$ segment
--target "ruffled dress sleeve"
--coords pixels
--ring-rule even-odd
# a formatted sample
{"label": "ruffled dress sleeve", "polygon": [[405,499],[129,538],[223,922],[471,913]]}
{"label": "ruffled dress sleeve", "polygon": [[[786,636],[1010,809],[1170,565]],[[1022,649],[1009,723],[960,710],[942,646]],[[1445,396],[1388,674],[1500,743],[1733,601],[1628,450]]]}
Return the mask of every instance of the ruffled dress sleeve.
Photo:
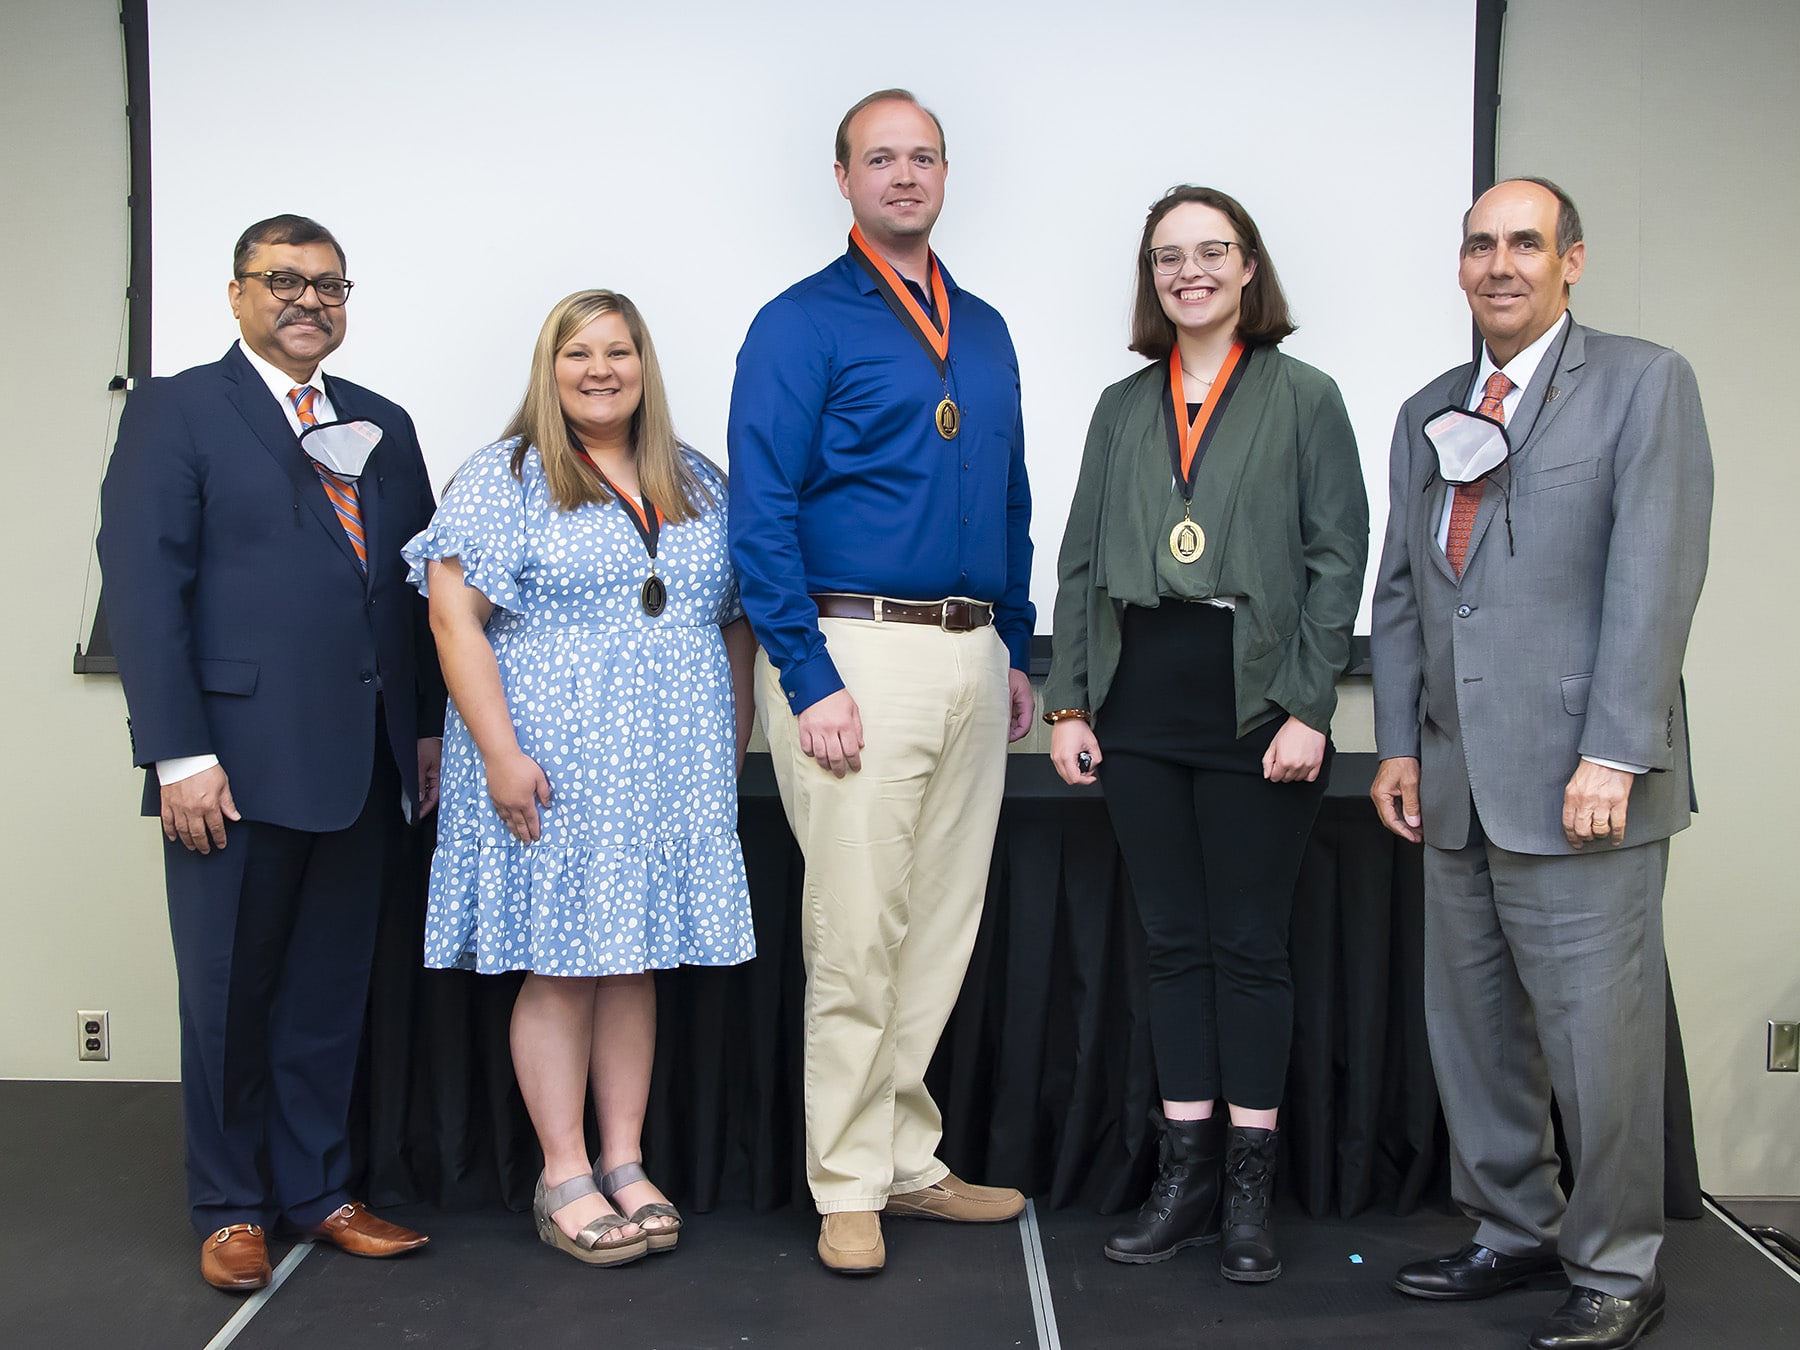
{"label": "ruffled dress sleeve", "polygon": [[405,545],[401,553],[409,566],[408,582],[428,597],[427,562],[459,559],[466,583],[484,595],[496,608],[522,613],[520,578],[526,559],[527,528],[526,485],[513,475],[510,464],[516,441],[504,441],[477,451],[453,476],[429,525]]}

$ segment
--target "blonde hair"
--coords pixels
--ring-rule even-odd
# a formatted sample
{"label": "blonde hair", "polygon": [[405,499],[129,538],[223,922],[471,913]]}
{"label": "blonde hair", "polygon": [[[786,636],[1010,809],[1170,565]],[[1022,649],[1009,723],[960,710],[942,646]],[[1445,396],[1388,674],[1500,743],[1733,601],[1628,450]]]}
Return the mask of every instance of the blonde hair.
{"label": "blonde hair", "polygon": [[589,503],[605,503],[614,497],[599,474],[582,456],[562,409],[556,381],[556,360],[563,347],[597,318],[614,312],[622,317],[639,356],[642,372],[642,397],[630,423],[640,489],[670,524],[692,519],[715,501],[712,493],[688,462],[674,431],[662,375],[651,338],[635,305],[625,295],[598,289],[575,292],[558,302],[544,321],[534,349],[526,393],[501,439],[520,438],[511,458],[512,473],[522,479],[523,462],[530,447],[538,448],[552,504],[567,512]]}

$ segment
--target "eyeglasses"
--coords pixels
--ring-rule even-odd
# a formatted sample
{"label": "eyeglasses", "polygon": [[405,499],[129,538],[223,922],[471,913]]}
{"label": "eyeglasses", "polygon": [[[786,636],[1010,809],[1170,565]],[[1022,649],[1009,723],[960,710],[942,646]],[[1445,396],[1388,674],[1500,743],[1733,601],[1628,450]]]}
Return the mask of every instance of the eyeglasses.
{"label": "eyeglasses", "polygon": [[345,304],[354,283],[343,278],[332,276],[306,277],[294,272],[279,270],[267,270],[259,273],[239,274],[238,280],[261,279],[276,298],[288,302],[299,300],[310,286],[321,304],[328,307],[338,307]]}
{"label": "eyeglasses", "polygon": [[[1209,240],[1198,243],[1191,255],[1198,269],[1213,274],[1223,267],[1232,248],[1237,247],[1242,253],[1242,246],[1228,241]],[[1190,255],[1187,249],[1177,246],[1163,246],[1147,250],[1147,255],[1156,272],[1165,275],[1172,275],[1180,272]]]}

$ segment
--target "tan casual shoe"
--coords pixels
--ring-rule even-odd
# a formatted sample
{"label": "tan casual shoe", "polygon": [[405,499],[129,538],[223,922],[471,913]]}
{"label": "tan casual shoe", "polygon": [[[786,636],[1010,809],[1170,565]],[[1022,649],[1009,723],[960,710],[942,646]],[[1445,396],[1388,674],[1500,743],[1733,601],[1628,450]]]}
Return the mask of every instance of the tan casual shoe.
{"label": "tan casual shoe", "polygon": [[868,1275],[880,1272],[885,1265],[885,1246],[880,1229],[880,1214],[875,1211],[845,1211],[825,1214],[822,1219],[818,1248],[819,1257],[827,1269],[843,1275]]}
{"label": "tan casual shoe", "polygon": [[980,1186],[963,1181],[952,1174],[946,1174],[938,1183],[913,1191],[889,1195],[883,1212],[890,1217],[921,1218],[945,1221],[984,1223],[1011,1220],[1023,1211],[1025,1200],[1017,1189]]}

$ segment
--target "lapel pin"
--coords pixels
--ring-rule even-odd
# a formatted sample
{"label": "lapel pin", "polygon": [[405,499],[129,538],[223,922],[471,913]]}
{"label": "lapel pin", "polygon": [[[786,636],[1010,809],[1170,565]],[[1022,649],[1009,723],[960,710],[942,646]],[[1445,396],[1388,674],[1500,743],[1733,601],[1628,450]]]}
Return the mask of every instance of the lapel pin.
{"label": "lapel pin", "polygon": [[1545,401],[1550,402],[1559,397],[1561,392],[1559,387],[1551,386],[1547,392]]}

